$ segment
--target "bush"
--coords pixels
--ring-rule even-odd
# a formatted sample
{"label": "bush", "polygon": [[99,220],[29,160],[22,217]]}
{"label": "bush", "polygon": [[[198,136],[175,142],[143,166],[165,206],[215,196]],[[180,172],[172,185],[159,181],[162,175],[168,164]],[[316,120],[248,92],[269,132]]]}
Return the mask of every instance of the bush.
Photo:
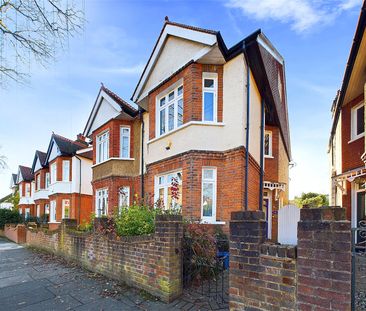
{"label": "bush", "polygon": [[19,214],[17,210],[1,209],[0,210],[0,229],[4,229],[4,225],[8,223],[10,223],[17,224],[22,222],[22,218]]}
{"label": "bush", "polygon": [[122,236],[132,236],[148,234],[155,232],[155,218],[156,214],[160,213],[161,209],[155,209],[145,206],[141,206],[135,205],[130,207],[122,208],[120,214],[116,214],[114,218],[116,226],[116,231],[117,235]]}

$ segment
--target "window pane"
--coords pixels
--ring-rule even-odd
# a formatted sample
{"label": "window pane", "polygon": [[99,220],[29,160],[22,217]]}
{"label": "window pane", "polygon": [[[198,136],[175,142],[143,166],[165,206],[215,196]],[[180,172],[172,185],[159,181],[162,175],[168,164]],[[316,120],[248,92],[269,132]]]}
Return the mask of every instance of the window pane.
{"label": "window pane", "polygon": [[160,176],[162,177],[159,177],[159,183],[160,185],[164,184],[164,176]]}
{"label": "window pane", "polygon": [[122,157],[124,158],[128,158],[129,156],[128,152],[129,146],[129,138],[125,136],[123,136],[122,141]]}
{"label": "window pane", "polygon": [[160,107],[164,106],[165,104],[165,97],[161,99],[160,100]]}
{"label": "window pane", "polygon": [[265,134],[264,149],[264,154],[266,155],[270,155],[270,136],[269,134]]}
{"label": "window pane", "polygon": [[170,101],[174,99],[174,91],[172,92],[168,95],[168,100]]}
{"label": "window pane", "polygon": [[160,113],[160,135],[165,133],[165,109],[163,110],[161,110]]}
{"label": "window pane", "polygon": [[178,127],[182,125],[183,123],[183,99],[179,99],[178,102],[178,116],[177,125]]}
{"label": "window pane", "polygon": [[183,86],[182,86],[178,88],[178,96],[182,95],[183,93]]}
{"label": "window pane", "polygon": [[213,88],[214,86],[214,80],[212,79],[204,79],[204,87],[207,88]]}
{"label": "window pane", "polygon": [[169,131],[174,129],[174,104],[173,104],[168,107],[168,129]]}
{"label": "window pane", "polygon": [[204,121],[213,121],[214,119],[214,94],[210,92],[204,92]]}
{"label": "window pane", "polygon": [[205,169],[203,172],[203,176],[204,174],[203,178],[206,179],[213,179],[214,177],[213,170],[211,169]]}
{"label": "window pane", "polygon": [[213,184],[211,183],[203,183],[203,216],[207,217],[211,217],[212,215],[213,194]]}
{"label": "window pane", "polygon": [[357,135],[362,134],[364,131],[364,107],[362,106],[361,108],[357,109]]}

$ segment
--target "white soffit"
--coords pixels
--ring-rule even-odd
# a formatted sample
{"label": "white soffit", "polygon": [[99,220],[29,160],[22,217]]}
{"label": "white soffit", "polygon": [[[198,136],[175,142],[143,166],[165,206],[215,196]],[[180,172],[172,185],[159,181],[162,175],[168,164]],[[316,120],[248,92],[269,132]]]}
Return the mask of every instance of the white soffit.
{"label": "white soffit", "polygon": [[[196,30],[189,29],[175,25],[167,24],[164,29],[164,30],[159,39],[143,74],[134,94],[132,98],[134,102],[138,102],[140,98],[140,94],[157,60],[158,59],[165,42],[168,36],[169,35],[200,43],[205,45],[210,46],[214,45],[217,41],[216,35]],[[147,94],[146,90],[143,95]],[[181,64],[181,68],[182,66],[185,64]]]}

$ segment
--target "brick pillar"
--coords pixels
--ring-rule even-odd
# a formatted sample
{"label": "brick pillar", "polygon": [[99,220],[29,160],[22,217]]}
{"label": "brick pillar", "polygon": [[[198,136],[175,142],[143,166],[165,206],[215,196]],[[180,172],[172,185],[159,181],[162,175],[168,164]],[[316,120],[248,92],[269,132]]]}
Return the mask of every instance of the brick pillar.
{"label": "brick pillar", "polygon": [[298,310],[340,310],[344,311],[351,310],[351,227],[350,222],[346,220],[345,208],[324,207],[322,208],[305,208],[301,209],[301,216],[298,225],[298,298],[297,300]]}
{"label": "brick pillar", "polygon": [[182,250],[183,228],[182,216],[178,215],[157,215],[155,221],[156,225],[155,232],[155,242],[158,250],[156,255],[160,257],[158,261],[160,266],[161,271],[157,272],[156,278],[156,282],[159,289],[162,300],[166,302],[170,302],[181,295],[183,287],[182,276]]}
{"label": "brick pillar", "polygon": [[231,213],[230,230],[230,251],[229,290],[229,304],[230,310],[243,310],[248,307],[259,307],[260,294],[258,286],[261,282],[260,277],[260,272],[264,269],[260,264],[260,246],[265,240],[265,216],[263,212],[259,211],[242,211]]}
{"label": "brick pillar", "polygon": [[15,243],[22,244],[26,243],[26,226],[22,224],[18,224],[16,228],[17,230],[17,242]]}

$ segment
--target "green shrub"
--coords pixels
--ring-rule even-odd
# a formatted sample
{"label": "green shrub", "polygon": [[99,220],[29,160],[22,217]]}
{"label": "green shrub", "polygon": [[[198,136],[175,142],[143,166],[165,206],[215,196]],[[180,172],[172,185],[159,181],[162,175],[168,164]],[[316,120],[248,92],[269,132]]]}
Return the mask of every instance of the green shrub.
{"label": "green shrub", "polygon": [[161,209],[155,209],[145,206],[141,206],[135,205],[121,209],[120,213],[115,215],[114,218],[116,226],[116,231],[117,235],[122,236],[132,236],[148,234],[155,232],[155,218],[156,214],[160,213]]}
{"label": "green shrub", "polygon": [[8,223],[12,223],[17,224],[22,222],[22,218],[19,214],[17,210],[1,209],[0,210],[0,229],[4,229],[4,225]]}

